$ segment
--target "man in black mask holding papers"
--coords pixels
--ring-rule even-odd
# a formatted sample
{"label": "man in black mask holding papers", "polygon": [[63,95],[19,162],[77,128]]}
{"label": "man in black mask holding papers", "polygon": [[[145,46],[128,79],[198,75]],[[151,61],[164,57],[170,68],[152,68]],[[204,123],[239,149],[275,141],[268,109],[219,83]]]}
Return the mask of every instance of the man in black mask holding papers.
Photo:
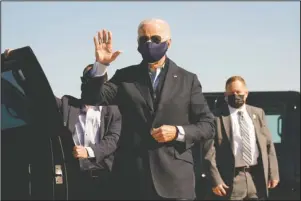
{"label": "man in black mask holding papers", "polygon": [[202,140],[214,138],[214,118],[202,93],[202,87],[196,75],[180,67],[167,57],[166,53],[171,44],[169,25],[164,21],[159,19],[143,20],[138,27],[138,50],[141,54],[143,59],[141,63],[117,70],[112,79],[103,84],[107,68],[118,56],[121,52],[112,50],[112,35],[110,31],[102,30],[94,37],[96,61],[93,68],[90,72],[93,77],[85,86],[82,96],[85,103],[91,105],[105,105],[118,104],[123,120],[123,126],[119,149],[116,154],[116,162],[120,183],[121,190],[118,194],[121,199],[189,200],[195,199],[195,179],[193,167],[193,159],[191,149],[194,143]]}

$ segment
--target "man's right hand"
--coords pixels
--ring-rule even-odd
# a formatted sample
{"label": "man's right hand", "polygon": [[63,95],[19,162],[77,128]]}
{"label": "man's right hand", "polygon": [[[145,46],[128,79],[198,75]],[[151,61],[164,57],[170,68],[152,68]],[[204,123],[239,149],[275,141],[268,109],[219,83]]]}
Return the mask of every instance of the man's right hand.
{"label": "man's right hand", "polygon": [[113,61],[120,55],[121,51],[115,51],[113,54],[112,38],[112,34],[110,31],[102,30],[98,32],[97,36],[94,37],[95,51],[95,53],[96,61],[104,65],[109,64]]}
{"label": "man's right hand", "polygon": [[212,189],[213,193],[219,196],[225,196],[227,194],[226,189],[230,188],[225,184],[223,184],[225,183],[221,184],[213,188]]}

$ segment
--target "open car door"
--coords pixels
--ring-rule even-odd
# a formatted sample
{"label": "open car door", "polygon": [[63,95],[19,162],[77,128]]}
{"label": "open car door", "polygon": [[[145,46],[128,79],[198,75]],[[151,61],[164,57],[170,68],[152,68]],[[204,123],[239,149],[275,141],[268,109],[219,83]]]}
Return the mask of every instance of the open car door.
{"label": "open car door", "polygon": [[[247,100],[247,104],[262,108],[265,112],[268,127],[271,132],[277,155],[280,175],[280,184],[274,189],[270,190],[269,200],[300,200],[300,92],[286,91],[280,91],[278,92],[250,92]],[[224,93],[204,93],[205,96],[208,102],[209,107],[213,110],[223,104],[224,104]],[[200,170],[204,172],[198,173],[204,177],[200,179],[206,187],[206,181],[205,171],[202,169]],[[202,198],[205,196],[205,192],[200,192],[198,197]],[[212,190],[210,188],[206,190]]]}
{"label": "open car door", "polygon": [[29,47],[24,47],[11,52],[7,59],[1,54],[1,159],[1,191],[3,200],[64,200],[68,199],[68,186],[67,173],[65,165],[63,145],[59,136],[63,126],[63,123],[56,102],[55,97],[44,73],[31,48]]}

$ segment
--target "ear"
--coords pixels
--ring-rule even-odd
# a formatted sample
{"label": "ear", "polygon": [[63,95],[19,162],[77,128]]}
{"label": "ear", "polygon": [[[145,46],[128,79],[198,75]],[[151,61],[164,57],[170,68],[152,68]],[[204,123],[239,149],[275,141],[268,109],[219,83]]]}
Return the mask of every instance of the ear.
{"label": "ear", "polygon": [[246,100],[248,96],[249,92],[247,91],[246,91],[244,99]]}
{"label": "ear", "polygon": [[172,43],[171,39],[169,39],[167,40],[168,46],[169,49],[171,46],[171,41]]}

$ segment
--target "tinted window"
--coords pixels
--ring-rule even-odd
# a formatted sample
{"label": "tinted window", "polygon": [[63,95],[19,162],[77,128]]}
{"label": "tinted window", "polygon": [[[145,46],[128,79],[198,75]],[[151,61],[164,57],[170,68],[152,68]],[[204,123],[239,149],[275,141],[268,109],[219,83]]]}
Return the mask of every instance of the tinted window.
{"label": "tinted window", "polygon": [[22,87],[17,80],[18,76],[16,75],[17,71],[12,72],[12,71],[1,72],[1,130],[5,130],[5,129],[17,127],[25,125],[29,122],[30,118],[29,117],[28,106],[29,106],[27,98]]}
{"label": "tinted window", "polygon": [[266,115],[266,119],[269,130],[271,133],[273,142],[276,143],[281,143],[281,138],[278,133],[279,132],[280,132],[282,128],[281,127],[282,122],[281,119],[278,127],[278,120],[280,117],[280,115]]}

